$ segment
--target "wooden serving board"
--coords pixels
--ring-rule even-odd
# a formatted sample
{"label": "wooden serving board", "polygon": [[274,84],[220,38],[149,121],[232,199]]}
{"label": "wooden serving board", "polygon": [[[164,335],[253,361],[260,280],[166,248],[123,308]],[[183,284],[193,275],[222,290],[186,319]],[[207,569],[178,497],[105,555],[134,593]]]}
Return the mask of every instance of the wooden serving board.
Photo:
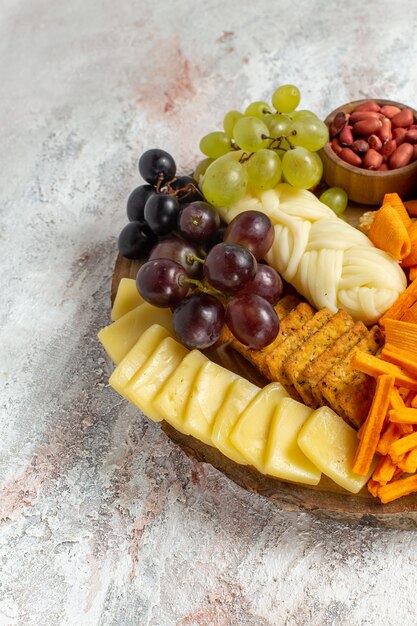
{"label": "wooden serving board", "polygon": [[[365,487],[358,495],[353,495],[340,488],[327,477],[323,477],[318,486],[310,487],[281,481],[261,474],[253,468],[237,464],[223,455],[218,450],[199,441],[192,437],[181,434],[164,421],[162,427],[167,436],[189,456],[201,462],[209,463],[243,488],[265,497],[282,509],[293,511],[309,511],[322,518],[331,519],[347,522],[401,529],[417,529],[417,494],[399,499],[383,506],[379,501],[371,496]],[[207,353],[211,359],[232,370],[258,385],[265,385],[267,381],[242,357],[230,348],[223,347],[218,350]],[[113,302],[120,280],[124,277],[134,278],[141,263],[118,256],[113,275],[111,294]]]}

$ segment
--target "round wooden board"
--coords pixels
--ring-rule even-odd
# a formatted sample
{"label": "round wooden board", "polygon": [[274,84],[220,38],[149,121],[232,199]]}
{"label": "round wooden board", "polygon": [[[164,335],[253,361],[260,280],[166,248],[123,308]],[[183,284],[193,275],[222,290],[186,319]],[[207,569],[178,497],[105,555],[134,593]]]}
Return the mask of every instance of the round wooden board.
{"label": "round wooden board", "polygon": [[[408,530],[417,528],[417,495],[405,497],[386,505],[380,504],[378,500],[372,497],[365,487],[358,495],[349,494],[324,476],[317,487],[309,487],[285,482],[263,475],[250,467],[240,465],[230,460],[213,447],[204,444],[192,437],[181,434],[164,421],[162,427],[167,436],[189,456],[202,462],[209,463],[243,488],[265,497],[282,509],[293,511],[309,511],[322,518],[345,522]],[[209,354],[211,359],[240,374],[255,384],[262,385],[267,382],[244,359],[233,350],[224,347]],[[141,263],[118,256],[113,275],[111,294],[113,302],[120,280],[124,277],[134,278]]]}

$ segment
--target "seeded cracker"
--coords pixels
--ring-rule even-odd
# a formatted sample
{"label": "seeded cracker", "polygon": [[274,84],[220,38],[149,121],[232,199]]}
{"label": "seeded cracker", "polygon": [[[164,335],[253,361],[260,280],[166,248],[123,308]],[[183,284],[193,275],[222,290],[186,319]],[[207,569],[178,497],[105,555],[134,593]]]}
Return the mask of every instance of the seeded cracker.
{"label": "seeded cracker", "polygon": [[285,361],[294,351],[299,349],[303,342],[320,329],[334,314],[326,307],[319,311],[297,331],[288,335],[285,340],[266,356],[266,363],[269,369],[270,374],[269,379],[278,381],[284,386],[290,395],[296,399],[300,398],[288,377],[285,371],[284,366]]}
{"label": "seeded cracker", "polygon": [[304,394],[308,401],[309,406],[316,408],[327,404],[318,384],[331,369],[344,358],[357,343],[367,335],[368,331],[365,325],[360,321],[340,337],[318,357],[304,369],[303,376],[307,382],[304,390]]}
{"label": "seeded cracker", "polygon": [[301,397],[304,403],[308,405],[311,395],[311,389],[305,376],[304,371],[307,365],[314,361],[318,357],[325,352],[330,345],[354,325],[352,317],[343,310],[339,310],[336,314],[332,316],[324,326],[307,339],[304,343],[289,356],[284,363],[284,369],[287,376]]}
{"label": "seeded cracker", "polygon": [[374,326],[365,338],[353,347],[346,357],[333,367],[320,382],[318,386],[327,402],[338,414],[349,422],[355,427],[359,428],[368,414],[375,390],[375,379],[352,368],[350,363],[354,354],[359,350],[372,354],[376,354],[383,342],[382,334],[378,327]]}

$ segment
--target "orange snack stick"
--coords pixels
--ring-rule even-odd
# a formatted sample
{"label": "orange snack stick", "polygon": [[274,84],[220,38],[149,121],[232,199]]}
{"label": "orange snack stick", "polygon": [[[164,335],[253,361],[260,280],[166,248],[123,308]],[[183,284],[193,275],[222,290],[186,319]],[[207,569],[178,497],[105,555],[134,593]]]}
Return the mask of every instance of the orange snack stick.
{"label": "orange snack stick", "polygon": [[387,455],[389,447],[392,443],[400,438],[401,434],[399,431],[398,425],[390,422],[382,434],[377,445],[376,451],[383,456]]}
{"label": "orange snack stick", "polygon": [[415,221],[410,223],[409,227],[407,228],[407,232],[409,236],[410,242],[410,250],[409,254],[402,259],[402,267],[409,267],[417,264],[417,222]]}
{"label": "orange snack stick", "polygon": [[410,376],[398,366],[383,360],[367,353],[361,351],[357,351],[352,358],[351,365],[354,368],[366,374],[376,377],[387,375],[394,377],[396,385],[417,391],[417,379]]}
{"label": "orange snack stick", "polygon": [[395,380],[393,376],[383,375],[377,378],[375,393],[369,413],[366,419],[363,433],[358,446],[352,469],[353,472],[362,475],[366,475],[371,465],[380,437],[385,417],[388,409],[390,393],[394,385]]}
{"label": "orange snack stick", "polygon": [[398,428],[401,435],[407,435],[413,433],[414,431],[413,425],[409,423],[398,423]]}
{"label": "orange snack stick", "polygon": [[412,323],[399,320],[390,319],[386,319],[384,326],[385,326],[386,343],[395,347],[406,350],[412,354],[417,359],[417,324]]}
{"label": "orange snack stick", "polygon": [[417,278],[417,265],[413,265],[409,267],[409,272],[408,277],[411,282]]}
{"label": "orange snack stick", "polygon": [[417,394],[415,394],[411,401],[410,406],[413,408],[417,408]]}
{"label": "orange snack stick", "polygon": [[384,195],[383,206],[388,204],[396,211],[400,218],[406,228],[408,228],[411,223],[411,220],[407,211],[406,207],[398,194],[399,193],[388,193]]}
{"label": "orange snack stick", "polygon": [[399,439],[391,444],[388,449],[388,453],[394,463],[399,463],[404,455],[411,450],[417,447],[417,432],[413,432],[412,434],[404,436]]}
{"label": "orange snack stick", "polygon": [[412,476],[394,481],[378,488],[378,497],[380,498],[381,502],[385,504],[403,496],[408,495],[417,491],[417,475]]}
{"label": "orange snack stick", "polygon": [[399,348],[388,343],[387,342],[379,356],[385,361],[397,365],[413,377],[417,378],[417,360],[414,355],[406,350]]}
{"label": "orange snack stick", "polygon": [[409,214],[415,217],[417,217],[417,200],[409,200],[404,202],[404,205],[406,209]]}
{"label": "orange snack stick", "polygon": [[400,320],[407,310],[417,302],[417,280],[414,280],[407,288],[398,298],[388,310],[382,315],[379,321],[379,325],[385,326],[385,321],[389,319]]}
{"label": "orange snack stick", "polygon": [[379,483],[371,478],[367,483],[367,487],[372,496],[376,498],[378,495],[379,488],[381,487],[380,483]]}
{"label": "orange snack stick", "polygon": [[414,474],[417,470],[417,447],[406,454],[402,460],[398,463],[398,467],[405,473]]}
{"label": "orange snack stick", "polygon": [[397,210],[390,203],[384,203],[377,212],[368,234],[369,238],[375,246],[388,253],[396,259],[401,260],[409,257],[411,250],[411,242],[409,234],[402,218]]}
{"label": "orange snack stick", "polygon": [[402,321],[417,324],[417,303],[415,303],[415,304],[411,306],[409,310],[405,312],[401,319]]}
{"label": "orange snack stick", "polygon": [[397,468],[397,465],[393,463],[390,456],[386,455],[387,456],[382,457],[379,462],[371,478],[380,484],[384,485],[391,481],[394,475]]}
{"label": "orange snack stick", "polygon": [[404,408],[405,404],[403,399],[397,387],[394,387],[391,392],[390,394],[389,403],[389,409],[397,409]]}
{"label": "orange snack stick", "polygon": [[391,410],[390,409],[388,413],[389,417],[389,421],[400,424],[417,424],[417,409],[412,408],[408,408],[404,407],[406,408],[402,408]]}

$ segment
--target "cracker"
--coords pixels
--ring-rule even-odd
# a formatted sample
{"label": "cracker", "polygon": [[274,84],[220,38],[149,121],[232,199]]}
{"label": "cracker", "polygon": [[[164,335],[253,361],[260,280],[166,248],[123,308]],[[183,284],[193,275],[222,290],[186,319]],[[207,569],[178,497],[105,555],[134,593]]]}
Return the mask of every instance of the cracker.
{"label": "cracker", "polygon": [[355,325],[342,335],[318,357],[304,369],[303,375],[308,383],[305,387],[305,394],[308,399],[307,405],[312,407],[317,408],[326,404],[326,401],[318,385],[320,381],[327,373],[331,369],[342,359],[346,356],[351,349],[369,332],[363,322],[359,321]]}
{"label": "cracker", "polygon": [[332,312],[326,307],[316,313],[296,331],[287,335],[286,339],[277,346],[273,351],[266,355],[266,365],[269,371],[268,379],[278,381],[285,387],[292,397],[299,398],[299,396],[287,375],[284,367],[284,363],[292,353],[300,348],[301,344],[322,327],[332,316]]}
{"label": "cracker", "polygon": [[309,364],[326,351],[330,345],[354,325],[352,317],[343,310],[339,310],[316,332],[307,339],[292,355],[288,357],[284,363],[284,369],[287,376],[301,397],[304,403],[309,405],[312,394],[310,385],[303,372]]}
{"label": "cracker", "polygon": [[325,376],[319,383],[318,386],[325,399],[334,411],[355,427],[359,428],[366,418],[370,408],[375,390],[375,379],[352,368],[350,361],[356,351],[361,350],[373,354],[377,353],[383,342],[382,332],[376,326],[352,348],[345,358],[338,362]]}

